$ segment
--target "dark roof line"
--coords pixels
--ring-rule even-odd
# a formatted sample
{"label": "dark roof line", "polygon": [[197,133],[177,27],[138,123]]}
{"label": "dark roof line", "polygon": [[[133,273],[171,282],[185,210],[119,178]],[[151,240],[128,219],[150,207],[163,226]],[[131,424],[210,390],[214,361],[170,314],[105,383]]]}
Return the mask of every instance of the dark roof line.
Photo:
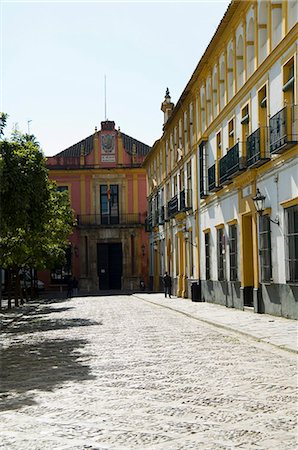
{"label": "dark roof line", "polygon": [[133,151],[133,145],[135,145],[136,149],[136,154],[140,156],[146,156],[149,152],[151,149],[151,147],[127,135],[121,132],[121,136],[123,141],[123,144],[124,148],[129,155],[132,155]]}
{"label": "dark roof line", "polygon": [[81,154],[81,150],[83,147],[83,152],[85,156],[91,153],[93,149],[93,141],[94,133],[86,138],[71,146],[55,155],[55,156],[60,157],[79,157]]}
{"label": "dark roof line", "polygon": [[[55,157],[71,157],[69,158],[79,157],[83,148],[83,154],[87,155],[91,153],[93,149],[93,145],[94,133],[86,138],[71,146],[55,155]],[[133,147],[135,144],[136,151],[137,156],[146,156],[151,149],[151,147],[125,134],[121,132],[121,135],[125,151],[130,155],[134,154],[133,153]]]}

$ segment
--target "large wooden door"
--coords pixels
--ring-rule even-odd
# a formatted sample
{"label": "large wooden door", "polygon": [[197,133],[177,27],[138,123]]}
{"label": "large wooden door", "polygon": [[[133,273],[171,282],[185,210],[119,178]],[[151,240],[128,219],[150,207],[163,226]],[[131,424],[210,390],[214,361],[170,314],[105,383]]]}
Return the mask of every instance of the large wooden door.
{"label": "large wooden door", "polygon": [[97,265],[99,280],[99,289],[103,290],[116,289],[121,289],[122,265],[122,247],[121,243],[103,243],[101,244],[97,244]]}

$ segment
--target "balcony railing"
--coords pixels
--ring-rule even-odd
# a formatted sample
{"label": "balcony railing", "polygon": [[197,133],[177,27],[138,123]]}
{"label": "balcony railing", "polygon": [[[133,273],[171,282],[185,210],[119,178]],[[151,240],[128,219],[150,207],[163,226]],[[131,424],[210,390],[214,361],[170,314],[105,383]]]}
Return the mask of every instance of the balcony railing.
{"label": "balcony railing", "polygon": [[[146,213],[129,213],[127,214],[121,214],[117,216],[106,216],[98,214],[94,214],[80,215],[77,216],[77,225],[80,227],[102,227],[125,226],[130,226],[145,225]],[[151,218],[152,221],[152,215]]]}
{"label": "balcony railing", "polygon": [[287,105],[270,119],[269,123],[270,135],[270,153],[279,153],[289,148],[294,145],[298,143],[298,105]]}
{"label": "balcony railing", "polygon": [[168,203],[168,217],[171,217],[175,215],[179,211],[178,204],[178,197],[176,194]]}
{"label": "balcony railing", "polygon": [[217,183],[216,176],[216,163],[209,168],[208,169],[208,190],[209,192],[213,192],[219,190],[220,188]]}
{"label": "balcony railing", "polygon": [[267,161],[270,160],[270,156],[268,148],[268,127],[261,127],[255,131],[247,138],[246,147],[246,163],[247,167],[255,167],[259,166],[263,164]]}
{"label": "balcony railing", "polygon": [[229,183],[232,178],[236,176],[240,172],[245,169],[245,165],[242,156],[240,156],[240,145],[243,144],[239,142],[228,150],[227,154],[219,160],[219,184],[221,185]]}

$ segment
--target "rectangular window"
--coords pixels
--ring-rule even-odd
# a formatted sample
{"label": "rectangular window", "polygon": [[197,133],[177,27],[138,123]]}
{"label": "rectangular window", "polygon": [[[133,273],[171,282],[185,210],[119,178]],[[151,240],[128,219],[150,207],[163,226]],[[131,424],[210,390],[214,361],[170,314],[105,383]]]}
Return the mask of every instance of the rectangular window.
{"label": "rectangular window", "polygon": [[229,251],[230,271],[230,280],[235,282],[238,278],[237,263],[237,226],[238,225],[234,224],[229,226]]}
{"label": "rectangular window", "polygon": [[207,196],[207,180],[208,182],[207,175],[207,163],[206,146],[206,142],[202,142],[199,147],[199,165],[200,175],[199,173],[200,181],[200,198],[203,198]]}
{"label": "rectangular window", "polygon": [[270,282],[272,275],[271,247],[271,233],[270,220],[268,215],[264,215],[259,217],[259,251],[260,259],[261,281],[264,282]]}
{"label": "rectangular window", "polygon": [[186,206],[191,208],[192,206],[192,171],[191,162],[190,160],[187,164],[187,183],[186,202]]}
{"label": "rectangular window", "polygon": [[229,149],[233,147],[235,143],[235,129],[234,122],[235,122],[234,118],[230,120],[228,124],[228,139]]}
{"label": "rectangular window", "polygon": [[209,280],[210,278],[210,232],[206,232],[208,233],[205,233],[205,272],[206,280]]}
{"label": "rectangular window", "polygon": [[57,186],[57,191],[60,192],[68,191],[68,186]]}
{"label": "rectangular window", "polygon": [[298,205],[294,206],[286,209],[287,229],[287,233],[286,238],[287,236],[288,258],[288,281],[298,283]]}
{"label": "rectangular window", "polygon": [[118,200],[119,194],[118,189],[118,185],[100,185],[100,208],[101,224],[119,224],[119,205]]}
{"label": "rectangular window", "polygon": [[241,113],[241,117],[242,135],[242,140],[243,146],[246,142],[247,138],[249,134],[249,121],[250,117],[249,116],[249,106],[248,104],[242,109]]}
{"label": "rectangular window", "polygon": [[217,230],[217,253],[218,257],[217,261],[218,263],[218,280],[222,281],[223,280],[225,279],[224,274],[224,259],[225,251],[224,232],[224,228],[220,228],[218,229]]}

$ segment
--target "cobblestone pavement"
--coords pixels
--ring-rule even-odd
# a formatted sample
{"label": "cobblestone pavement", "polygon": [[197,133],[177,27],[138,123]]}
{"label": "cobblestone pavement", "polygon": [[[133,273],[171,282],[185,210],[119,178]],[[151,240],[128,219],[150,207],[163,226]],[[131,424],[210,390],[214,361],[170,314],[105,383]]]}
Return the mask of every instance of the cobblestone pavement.
{"label": "cobblestone pavement", "polygon": [[1,376],[0,449],[35,450],[93,449],[186,450],[190,449],[215,450],[227,449],[272,450],[293,450],[297,448],[297,428],[296,355],[212,326],[181,314],[127,295],[78,298],[48,302],[34,309],[25,311],[25,315],[10,324],[2,333]]}

